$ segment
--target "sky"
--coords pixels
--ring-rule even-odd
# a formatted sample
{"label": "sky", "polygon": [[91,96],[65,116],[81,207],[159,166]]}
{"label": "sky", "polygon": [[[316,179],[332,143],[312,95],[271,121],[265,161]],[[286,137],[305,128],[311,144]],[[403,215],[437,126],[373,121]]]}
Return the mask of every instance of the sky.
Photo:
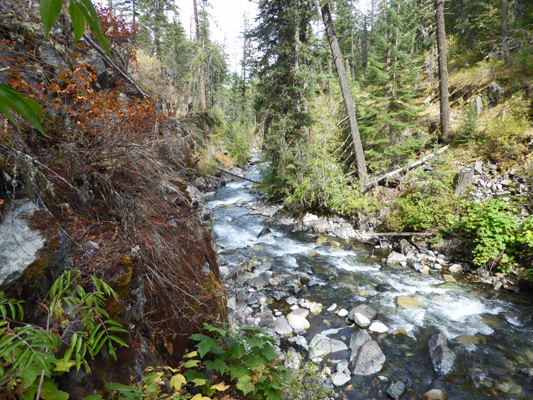
{"label": "sky", "polygon": [[[247,14],[251,23],[254,24],[257,11],[256,0],[252,1],[248,0],[210,0],[211,7],[208,11],[211,18],[211,39],[220,44],[225,45],[226,52],[228,56],[228,65],[232,71],[239,72],[239,64],[242,54],[242,36],[244,24],[244,14]],[[194,30],[193,17],[193,0],[177,0],[176,3],[180,10],[180,19],[187,33],[188,37],[194,37],[194,31],[191,36],[191,30]],[[370,0],[360,0],[361,8],[366,9]]]}

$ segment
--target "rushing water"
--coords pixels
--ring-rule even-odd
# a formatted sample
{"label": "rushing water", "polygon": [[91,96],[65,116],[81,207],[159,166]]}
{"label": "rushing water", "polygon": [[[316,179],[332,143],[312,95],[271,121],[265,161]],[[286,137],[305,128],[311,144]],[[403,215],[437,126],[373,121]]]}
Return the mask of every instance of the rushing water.
{"label": "rushing water", "polygon": [[[256,214],[259,197],[251,191],[252,183],[236,180],[221,188],[208,200],[220,253],[219,262],[231,269],[248,260],[256,259],[263,263],[271,263],[274,276],[284,282],[287,290],[300,274],[307,273],[315,283],[297,295],[324,304],[325,308],[334,303],[347,310],[363,302],[378,311],[378,319],[389,327],[388,334],[378,336],[372,333],[387,357],[386,367],[375,376],[366,377],[354,376],[345,391],[349,399],[386,399],[385,389],[394,381],[402,380],[408,384],[408,391],[401,399],[420,399],[421,395],[432,388],[441,388],[446,394],[446,399],[533,399],[533,386],[520,371],[533,368],[533,313],[527,299],[514,294],[493,291],[482,285],[446,282],[438,271],[431,271],[430,275],[423,275],[409,268],[391,268],[381,261],[386,254],[369,246],[353,241],[334,240],[343,243],[342,248],[316,244],[317,235],[287,233],[283,227],[268,225],[272,232],[258,238],[259,234],[266,225],[265,217]],[[458,359],[456,372],[444,378],[438,378],[433,371],[427,348],[427,338],[439,328],[445,333]],[[305,337],[309,340],[321,330],[345,326],[345,321],[333,313],[325,312],[310,319],[312,327]],[[399,296],[410,298],[415,305],[411,308],[399,308],[396,304]],[[259,180],[258,166],[247,169],[247,177]],[[350,328],[339,332],[339,338],[349,344]],[[271,308],[283,309],[283,302],[273,304]]]}

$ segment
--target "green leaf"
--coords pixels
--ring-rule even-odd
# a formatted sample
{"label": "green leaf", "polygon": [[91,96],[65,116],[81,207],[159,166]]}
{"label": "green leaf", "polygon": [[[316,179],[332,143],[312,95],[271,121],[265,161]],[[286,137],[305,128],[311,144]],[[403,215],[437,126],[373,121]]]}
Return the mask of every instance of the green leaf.
{"label": "green leaf", "polygon": [[[205,336],[206,339],[204,339],[196,345],[196,346],[201,357],[203,357],[209,352],[214,349],[218,347],[217,341],[214,339]],[[190,337],[194,339],[192,336]]]}
{"label": "green leaf", "polygon": [[91,396],[87,396],[82,399],[83,400],[103,400],[103,397],[100,395],[89,395]]}
{"label": "green leaf", "polygon": [[102,46],[109,56],[111,56],[109,44],[107,40],[103,34],[100,25],[98,15],[95,9],[90,0],[81,0],[81,3],[78,3],[78,9],[83,15],[87,23],[98,40]]}
{"label": "green leaf", "polygon": [[[129,347],[126,343],[126,342],[119,338],[115,336],[111,335],[109,338],[114,341],[118,344],[124,347]],[[110,330],[112,329],[107,329]]]}
{"label": "green leaf", "polygon": [[191,382],[195,384],[195,386],[202,386],[209,382],[207,379],[196,378],[191,380]]}
{"label": "green leaf", "polygon": [[184,355],[183,354],[183,358],[192,358],[197,356],[198,354],[198,352],[197,351],[193,351],[188,353]]}
{"label": "green leaf", "polygon": [[184,367],[188,369],[191,368],[196,367],[199,363],[201,361],[197,360],[190,360],[184,363]]}
{"label": "green leaf", "polygon": [[239,378],[236,387],[241,390],[243,393],[245,395],[249,393],[254,390],[255,386],[252,381],[252,377],[250,375],[246,375]]}
{"label": "green leaf", "polygon": [[7,108],[10,108],[21,115],[25,119],[29,122],[43,134],[44,130],[38,116],[40,115],[44,117],[44,113],[38,103],[33,100],[26,98],[10,86],[4,84],[0,84],[0,111],[13,123],[17,126],[18,125]]}
{"label": "green leaf", "polygon": [[185,377],[183,375],[179,374],[175,375],[170,379],[170,384],[172,388],[179,391],[183,385],[187,382]]}
{"label": "green leaf", "polygon": [[228,368],[224,361],[216,357],[213,361],[209,360],[205,361],[205,363],[204,364],[207,370],[213,370],[218,372],[222,375]]}
{"label": "green leaf", "polygon": [[117,359],[117,357],[115,351],[115,350],[111,342],[109,342],[108,345],[108,350],[110,354],[116,362]]}
{"label": "green leaf", "polygon": [[45,39],[48,40],[48,36],[51,29],[53,25],[57,20],[60,14],[63,3],[63,0],[40,0],[40,12],[44,30],[45,32]]}
{"label": "green leaf", "polygon": [[85,20],[82,13],[79,9],[79,5],[77,2],[71,1],[69,8],[69,12],[71,17],[73,30],[74,30],[75,41],[78,42],[82,38],[85,31]]}
{"label": "green leaf", "polygon": [[21,376],[23,380],[23,389],[26,389],[30,387],[40,375],[43,369],[37,366],[28,366],[21,371]]}
{"label": "green leaf", "polygon": [[69,394],[58,389],[57,385],[54,381],[50,380],[45,380],[42,387],[41,398],[44,400],[69,400]]}

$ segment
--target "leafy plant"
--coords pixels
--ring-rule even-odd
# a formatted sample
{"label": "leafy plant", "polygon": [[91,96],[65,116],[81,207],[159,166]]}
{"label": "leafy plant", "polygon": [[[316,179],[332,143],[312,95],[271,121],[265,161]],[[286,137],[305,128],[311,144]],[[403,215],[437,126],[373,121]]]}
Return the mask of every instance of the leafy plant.
{"label": "leafy plant", "polygon": [[[187,399],[196,400],[210,400],[210,397],[203,396],[199,393],[193,396],[188,390],[188,385],[196,387],[204,386],[208,383],[204,380],[194,378],[193,382],[188,382],[184,375],[180,373],[181,369],[185,369],[198,365],[198,360],[190,360],[182,363],[182,367],[177,369],[168,367],[164,367],[154,368],[150,367],[146,369],[145,374],[137,384],[133,385],[125,385],[116,383],[110,384],[110,389],[117,392],[120,399],[130,400],[151,399],[157,400],[162,399],[183,400]],[[224,391],[228,386],[221,384],[209,387],[214,391]],[[198,352],[192,352],[184,355],[184,359],[196,357]],[[101,395],[99,398],[94,400],[102,399]]]}
{"label": "leafy plant", "polygon": [[87,355],[93,357],[100,353],[105,344],[110,355],[116,359],[113,342],[123,346],[128,345],[115,334],[126,332],[119,323],[111,319],[104,307],[109,298],[116,298],[115,292],[104,282],[92,276],[92,290],[87,291],[79,284],[80,276],[79,271],[68,271],[61,275],[55,282],[50,290],[49,305],[41,304],[47,315],[46,328],[22,322],[24,316],[23,312],[22,301],[6,298],[3,292],[0,292],[0,312],[3,316],[0,320],[0,386],[6,388],[8,394],[27,399],[39,398],[68,399],[68,393],[59,390],[53,377],[68,372],[74,367],[79,371],[83,365],[85,372],[90,373],[90,368],[86,359]]}
{"label": "leafy plant", "polygon": [[275,341],[261,329],[246,328],[237,333],[218,327],[206,324],[205,329],[213,335],[213,337],[202,334],[195,334],[190,338],[198,342],[195,346],[202,360],[205,371],[188,370],[183,374],[190,382],[205,382],[204,394],[212,395],[214,387],[207,378],[207,374],[212,374],[218,381],[227,383],[237,393],[245,396],[250,395],[258,399],[281,400],[281,392],[290,376],[284,367],[277,362],[277,354],[274,347]]}
{"label": "leafy plant", "polygon": [[[517,239],[517,233],[520,227],[520,219],[516,216],[517,208],[515,204],[507,203],[500,199],[496,200],[489,200],[482,203],[473,202],[469,204],[466,215],[462,219],[461,226],[469,235],[473,236],[476,246],[473,251],[474,258],[473,260],[474,264],[480,266],[485,265],[489,265],[491,269],[498,264],[504,273],[508,267],[515,264],[515,254]],[[527,241],[527,233],[523,238]]]}

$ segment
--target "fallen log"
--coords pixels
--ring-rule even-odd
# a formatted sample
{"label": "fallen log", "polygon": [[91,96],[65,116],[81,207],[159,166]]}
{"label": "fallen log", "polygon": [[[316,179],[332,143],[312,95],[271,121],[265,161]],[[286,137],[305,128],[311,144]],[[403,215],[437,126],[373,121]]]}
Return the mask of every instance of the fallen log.
{"label": "fallen log", "polygon": [[382,182],[394,176],[403,172],[408,172],[408,171],[425,163],[429,160],[441,154],[449,148],[449,144],[435,152],[426,156],[419,160],[406,166],[390,172],[377,178],[373,179],[369,182],[364,185],[362,189],[363,194],[368,191],[368,190]]}
{"label": "fallen log", "polygon": [[260,182],[252,180],[247,178],[228,171],[224,169],[207,163],[203,161],[199,161],[202,163],[207,166],[218,170],[222,172],[237,178],[240,179],[251,182],[256,184],[260,184]]}
{"label": "fallen log", "polygon": [[363,236],[372,237],[382,236],[387,237],[431,237],[435,235],[434,233],[409,232],[388,232],[384,233],[364,233]]}

